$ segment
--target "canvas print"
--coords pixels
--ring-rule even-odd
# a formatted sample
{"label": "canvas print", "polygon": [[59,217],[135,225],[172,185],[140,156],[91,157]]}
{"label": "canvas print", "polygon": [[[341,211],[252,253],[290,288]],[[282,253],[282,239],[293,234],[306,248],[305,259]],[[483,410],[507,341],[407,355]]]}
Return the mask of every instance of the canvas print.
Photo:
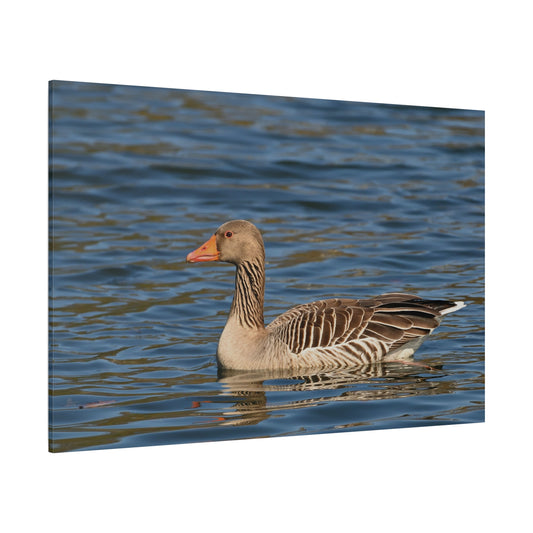
{"label": "canvas print", "polygon": [[484,421],[484,111],[59,81],[49,83],[49,450],[58,452],[480,422]]}

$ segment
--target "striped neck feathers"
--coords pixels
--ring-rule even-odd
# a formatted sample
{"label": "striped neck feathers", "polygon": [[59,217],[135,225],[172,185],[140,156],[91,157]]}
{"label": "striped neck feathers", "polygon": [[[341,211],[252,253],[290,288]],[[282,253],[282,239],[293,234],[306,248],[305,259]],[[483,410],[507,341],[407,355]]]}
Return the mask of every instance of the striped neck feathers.
{"label": "striped neck feathers", "polygon": [[263,308],[264,304],[265,277],[264,264],[258,260],[254,261],[243,261],[237,265],[235,284],[235,291],[233,301],[230,312],[230,317],[235,317],[241,326],[249,328],[260,329],[264,328]]}

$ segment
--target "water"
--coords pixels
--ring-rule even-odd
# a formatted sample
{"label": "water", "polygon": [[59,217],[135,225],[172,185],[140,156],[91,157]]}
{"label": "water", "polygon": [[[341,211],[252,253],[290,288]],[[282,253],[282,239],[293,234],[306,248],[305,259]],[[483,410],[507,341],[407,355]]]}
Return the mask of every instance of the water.
{"label": "water", "polygon": [[[484,113],[477,111],[412,107],[76,83],[54,82],[51,90],[50,289],[50,449],[64,451],[484,421]],[[252,220],[263,232],[267,253],[266,322],[294,305],[326,297],[371,297],[387,291],[413,292],[424,297],[464,300],[469,306],[449,316],[414,356],[420,367],[394,363],[314,375],[221,374],[216,370],[215,349],[232,299],[234,268],[226,263],[187,264],[184,256],[204,242],[222,222],[236,217]]]}

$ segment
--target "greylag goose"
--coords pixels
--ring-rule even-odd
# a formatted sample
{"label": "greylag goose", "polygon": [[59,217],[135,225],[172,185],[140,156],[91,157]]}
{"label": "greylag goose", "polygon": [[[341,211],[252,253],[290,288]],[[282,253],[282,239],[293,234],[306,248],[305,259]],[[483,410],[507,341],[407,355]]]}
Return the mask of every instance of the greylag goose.
{"label": "greylag goose", "polygon": [[399,293],[389,293],[370,299],[327,299],[296,306],[276,318],[265,328],[263,314],[265,279],[265,254],[262,236],[253,224],[244,220],[232,220],[221,225],[206,243],[187,255],[187,262],[223,261],[236,265],[235,291],[229,315],[217,347],[217,361],[222,368],[235,370],[328,369],[355,367],[381,361],[402,360],[409,358],[431,332],[438,326],[443,315],[461,309],[465,303],[441,300],[426,300],[414,295]]}

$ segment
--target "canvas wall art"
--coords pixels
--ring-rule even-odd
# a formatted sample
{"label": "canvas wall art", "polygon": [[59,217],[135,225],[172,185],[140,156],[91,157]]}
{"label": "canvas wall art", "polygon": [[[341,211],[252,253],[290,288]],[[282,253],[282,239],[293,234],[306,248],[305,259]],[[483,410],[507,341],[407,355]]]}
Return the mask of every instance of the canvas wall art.
{"label": "canvas wall art", "polygon": [[59,452],[482,422],[484,418],[484,111],[57,81],[49,84],[49,260],[49,450]]}

